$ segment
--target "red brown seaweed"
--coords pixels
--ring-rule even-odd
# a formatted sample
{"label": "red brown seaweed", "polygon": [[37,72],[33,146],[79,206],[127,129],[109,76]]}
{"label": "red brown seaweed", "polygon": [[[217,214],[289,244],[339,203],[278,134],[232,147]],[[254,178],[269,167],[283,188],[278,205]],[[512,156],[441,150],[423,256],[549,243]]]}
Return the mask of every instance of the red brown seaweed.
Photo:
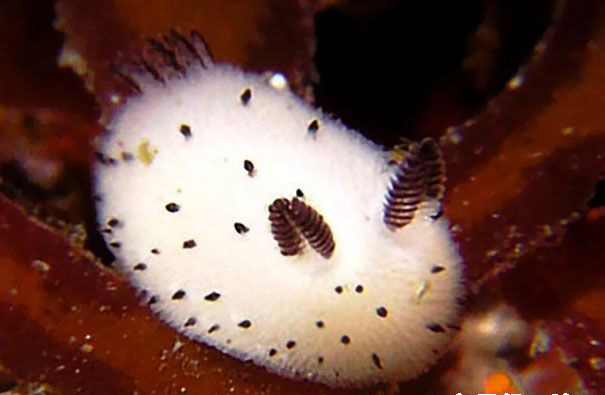
{"label": "red brown seaweed", "polygon": [[605,113],[597,109],[603,103],[601,93],[605,84],[605,52],[598,49],[605,44],[603,6],[595,0],[581,3],[569,2],[562,16],[541,44],[542,48],[527,67],[519,74],[520,86],[509,89],[493,100],[483,114],[459,128],[450,130],[443,140],[448,169],[447,216],[462,230],[458,238],[467,263],[468,278],[476,292],[485,277],[511,267],[518,258],[559,234],[577,211],[584,209],[605,166]]}

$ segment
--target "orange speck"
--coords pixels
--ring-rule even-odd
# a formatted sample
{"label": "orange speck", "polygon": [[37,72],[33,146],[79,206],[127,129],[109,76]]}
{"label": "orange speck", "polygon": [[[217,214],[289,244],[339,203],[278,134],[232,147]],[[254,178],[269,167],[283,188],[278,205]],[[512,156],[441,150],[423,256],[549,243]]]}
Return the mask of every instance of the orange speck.
{"label": "orange speck", "polygon": [[517,388],[508,374],[504,372],[495,372],[488,376],[485,380],[484,393],[494,394],[515,393],[519,393]]}
{"label": "orange speck", "polygon": [[597,208],[590,209],[587,214],[587,218],[586,216],[588,222],[594,222],[599,219],[603,217],[605,217],[605,207],[595,207]]}

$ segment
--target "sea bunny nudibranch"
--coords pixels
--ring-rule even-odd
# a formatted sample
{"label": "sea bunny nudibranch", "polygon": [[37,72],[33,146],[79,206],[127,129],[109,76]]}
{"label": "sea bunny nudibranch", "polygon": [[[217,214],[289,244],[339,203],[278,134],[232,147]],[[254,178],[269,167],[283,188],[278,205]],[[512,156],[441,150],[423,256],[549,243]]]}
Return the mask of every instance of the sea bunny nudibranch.
{"label": "sea bunny nudibranch", "polygon": [[108,132],[100,142],[96,170],[99,222],[118,262],[135,286],[145,291],[146,301],[169,325],[188,336],[243,360],[251,360],[283,376],[325,383],[333,387],[358,387],[380,382],[408,380],[427,370],[444,352],[457,327],[459,311],[458,301],[462,294],[461,261],[441,212],[444,177],[444,168],[438,145],[430,139],[408,145],[399,164],[390,162],[388,152],[309,105],[284,88],[272,86],[266,78],[225,65],[214,64],[199,34],[183,35],[175,32],[151,43],[151,49],[140,58],[139,71],[122,75],[138,94],[128,99],[106,125]]}

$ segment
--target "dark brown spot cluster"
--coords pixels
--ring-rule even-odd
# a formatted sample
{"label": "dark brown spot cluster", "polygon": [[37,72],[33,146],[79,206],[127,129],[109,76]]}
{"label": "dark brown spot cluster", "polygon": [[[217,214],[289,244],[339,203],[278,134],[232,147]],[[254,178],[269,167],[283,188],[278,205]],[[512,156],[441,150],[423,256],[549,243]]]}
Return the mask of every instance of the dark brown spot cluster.
{"label": "dark brown spot cluster", "polygon": [[244,161],[244,168],[247,172],[250,177],[253,177],[255,174],[255,167],[252,161],[251,161],[247,159],[245,160]]}
{"label": "dark brown spot cluster", "polygon": [[192,131],[190,126],[185,124],[181,124],[179,128],[180,133],[186,138],[184,139],[190,139],[192,136]]}
{"label": "dark brown spot cluster", "polygon": [[144,263],[138,263],[132,268],[136,271],[143,271],[147,269],[147,265]]}
{"label": "dark brown spot cluster", "polygon": [[431,273],[434,274],[440,273],[441,272],[445,270],[446,269],[442,266],[433,266],[431,269]]}
{"label": "dark brown spot cluster", "polygon": [[183,290],[178,290],[172,295],[172,299],[175,300],[180,300],[184,298],[186,294],[187,293]]}
{"label": "dark brown spot cluster", "polygon": [[190,327],[196,325],[197,321],[198,320],[194,317],[189,317],[184,324],[185,327]]}
{"label": "dark brown spot cluster", "polygon": [[167,211],[171,213],[175,213],[179,211],[180,209],[180,205],[176,203],[172,202],[167,204],[166,205],[165,207]]}
{"label": "dark brown spot cluster", "polygon": [[444,210],[440,209],[439,210],[429,216],[434,220],[436,220],[442,217],[443,215],[443,211]]}
{"label": "dark brown spot cluster", "polygon": [[219,299],[221,295],[218,293],[213,291],[205,296],[204,299],[207,301],[213,302],[218,300]]}
{"label": "dark brown spot cluster", "polygon": [[431,323],[427,325],[427,328],[431,331],[435,333],[445,333],[445,328],[439,324],[435,323]]}
{"label": "dark brown spot cluster", "polygon": [[381,360],[377,354],[373,353],[372,356],[372,360],[377,369],[381,369],[383,368]]}
{"label": "dark brown spot cluster", "polygon": [[105,155],[101,152],[97,151],[93,153],[95,160],[102,164],[106,164],[106,160]]}
{"label": "dark brown spot cluster", "polygon": [[245,106],[248,105],[252,97],[252,92],[250,88],[246,88],[240,95],[240,99],[241,103]]}
{"label": "dark brown spot cluster", "polygon": [[111,165],[115,165],[119,162],[117,160],[111,157],[107,156],[101,152],[95,152],[94,155],[95,158],[100,164],[108,166]]}
{"label": "dark brown spot cluster", "polygon": [[249,230],[249,228],[243,224],[238,222],[234,224],[234,227],[237,233],[240,234],[244,234],[248,232]]}
{"label": "dark brown spot cluster", "polygon": [[386,318],[388,314],[388,312],[386,308],[382,306],[376,309],[376,313],[379,317],[384,318]]}
{"label": "dark brown spot cluster", "polygon": [[319,122],[317,119],[313,119],[308,125],[307,129],[310,134],[316,134],[319,128]]}
{"label": "dark brown spot cluster", "polygon": [[239,328],[240,327],[246,329],[250,328],[252,325],[251,321],[247,320],[244,320],[238,323]]}
{"label": "dark brown spot cluster", "polygon": [[191,239],[186,241],[184,241],[182,247],[185,249],[190,249],[196,247],[196,243],[195,240]]}

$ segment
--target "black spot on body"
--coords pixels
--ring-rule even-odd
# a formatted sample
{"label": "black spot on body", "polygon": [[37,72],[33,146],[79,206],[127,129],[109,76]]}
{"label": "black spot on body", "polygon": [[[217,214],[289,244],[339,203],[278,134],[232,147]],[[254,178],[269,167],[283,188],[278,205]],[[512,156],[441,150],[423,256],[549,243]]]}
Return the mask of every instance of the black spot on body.
{"label": "black spot on body", "polygon": [[105,156],[102,152],[94,152],[94,156],[97,161],[102,164],[107,164],[107,160]]}
{"label": "black spot on body", "polygon": [[323,321],[317,321],[316,324],[317,328],[324,328],[324,326],[325,326]]}
{"label": "black spot on body", "polygon": [[357,285],[355,289],[356,292],[358,293],[362,293],[364,289],[362,285]]}
{"label": "black spot on body", "polygon": [[187,293],[183,290],[178,290],[172,295],[172,299],[175,300],[180,300],[184,298],[186,294]]}
{"label": "black spot on body", "polygon": [[134,158],[134,157],[131,153],[127,152],[122,152],[121,155],[123,161],[129,162],[133,160]]}
{"label": "black spot on body", "polygon": [[246,159],[245,161],[244,159],[244,169],[249,173],[247,174],[251,177],[254,176],[255,172],[255,168],[253,162],[249,161],[251,160]]}
{"label": "black spot on body", "polygon": [[444,329],[441,325],[434,323],[432,323],[427,325],[427,328],[431,331],[435,333],[445,333],[445,327]]}
{"label": "black spot on body", "polygon": [[432,219],[436,220],[443,216],[443,210],[439,209],[441,210],[439,210],[430,216]]}
{"label": "black spot on body", "polygon": [[276,355],[277,354],[277,350],[275,349],[270,349],[269,352],[269,357],[272,357]]}
{"label": "black spot on body", "polygon": [[244,234],[248,232],[249,230],[250,229],[243,224],[238,222],[234,224],[234,227],[237,233],[240,234]]}
{"label": "black spot on body", "polygon": [[445,270],[445,268],[441,266],[433,266],[431,269],[431,273],[434,274],[440,273],[441,272]]}
{"label": "black spot on body", "polygon": [[184,242],[182,247],[185,249],[190,249],[196,247],[196,242],[192,239]]}
{"label": "black spot on body", "polygon": [[377,315],[383,318],[387,317],[388,313],[387,309],[385,307],[381,306],[382,307],[378,307],[376,310]]}
{"label": "black spot on body", "polygon": [[374,353],[372,355],[372,360],[374,364],[378,369],[382,369],[382,363],[378,355]]}
{"label": "black spot on body", "polygon": [[207,330],[208,334],[210,334],[220,329],[220,326],[217,324],[212,325],[209,329]]}
{"label": "black spot on body", "polygon": [[166,204],[165,209],[171,213],[175,213],[179,211],[181,206],[173,202],[170,203]]}
{"label": "black spot on body", "polygon": [[119,242],[112,242],[108,244],[111,246],[109,247],[115,248],[116,248],[116,249],[121,247],[121,243]]}
{"label": "black spot on body", "polygon": [[319,128],[319,122],[316,118],[309,123],[307,128],[309,133],[314,134],[316,134]]}
{"label": "black spot on body", "polygon": [[350,336],[344,335],[341,338],[341,343],[345,345],[351,344],[350,343],[351,341],[349,337]]}
{"label": "black spot on body", "polygon": [[301,189],[297,189],[296,192],[296,196],[299,198],[304,198],[304,194],[302,190]]}
{"label": "black spot on body", "polygon": [[219,293],[215,292],[211,292],[211,293],[205,296],[204,299],[207,301],[215,301],[219,299],[221,295]]}
{"label": "black spot on body", "polygon": [[343,291],[343,287],[341,286],[336,286],[334,289],[336,293],[341,294]]}
{"label": "black spot on body", "polygon": [[160,253],[160,252],[157,248],[153,248],[151,251],[152,254],[159,255]]}
{"label": "black spot on body", "polygon": [[296,346],[296,342],[292,340],[291,340],[286,343],[286,345],[287,349],[291,349],[295,347]]}
{"label": "black spot on body", "polygon": [[138,263],[132,268],[135,270],[139,271],[143,271],[147,269],[147,265],[144,263]]}
{"label": "black spot on body", "polygon": [[243,105],[247,105],[249,103],[252,96],[252,93],[250,89],[248,88],[247,88],[241,93],[240,98],[240,100]]}
{"label": "black spot on body", "polygon": [[94,155],[96,160],[100,163],[104,165],[114,165],[118,162],[115,159],[108,156],[105,156],[103,153],[99,152],[95,152]]}
{"label": "black spot on body", "polygon": [[150,305],[157,303],[159,299],[158,296],[154,295],[149,298],[148,303]]}
{"label": "black spot on body", "polygon": [[115,218],[112,218],[108,220],[107,225],[110,227],[116,227],[120,224],[119,220]]}
{"label": "black spot on body", "polygon": [[180,133],[187,139],[188,139],[192,137],[191,127],[185,124],[182,124],[179,129]]}
{"label": "black spot on body", "polygon": [[192,317],[191,317],[187,319],[187,320],[184,324],[185,328],[186,327],[194,326],[197,322],[196,318]]}
{"label": "black spot on body", "polygon": [[239,323],[238,324],[239,327],[246,329],[250,328],[252,325],[252,323],[248,320],[244,320]]}
{"label": "black spot on body", "polygon": [[319,364],[323,364],[324,360],[325,359],[321,356],[317,358],[319,359],[317,360]]}

